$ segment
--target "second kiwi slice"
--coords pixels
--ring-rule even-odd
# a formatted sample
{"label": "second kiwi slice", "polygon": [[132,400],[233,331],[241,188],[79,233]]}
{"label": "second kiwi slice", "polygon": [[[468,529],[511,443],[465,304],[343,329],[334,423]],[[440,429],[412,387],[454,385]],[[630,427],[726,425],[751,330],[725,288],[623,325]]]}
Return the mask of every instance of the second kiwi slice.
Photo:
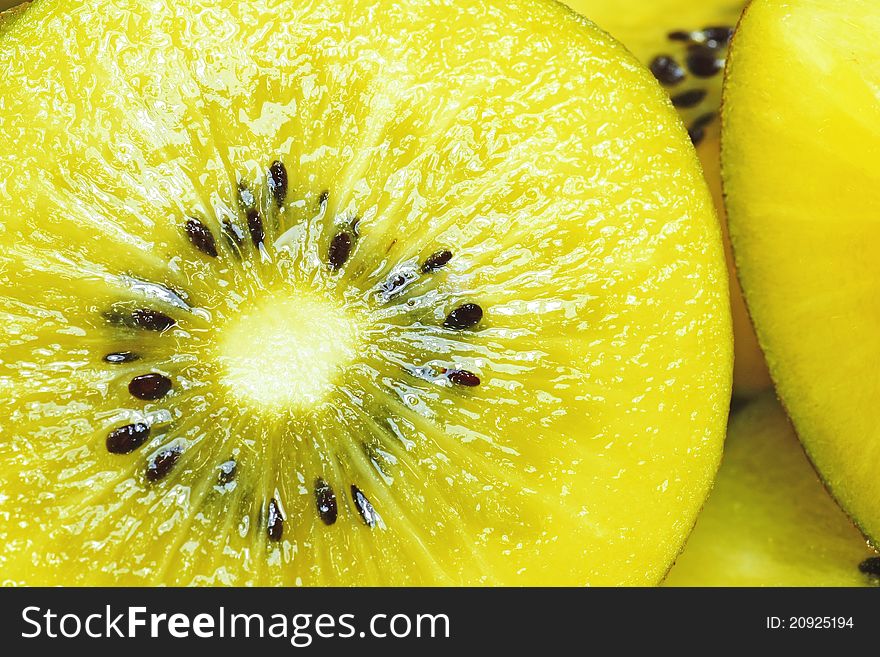
{"label": "second kiwi slice", "polygon": [[730,392],[731,331],[720,233],[695,154],[663,91],[618,43],[556,2],[530,0],[317,2],[182,0],[161,6],[134,0],[36,1],[2,37],[0,52],[0,511],[0,579],[31,584],[644,584],[662,579],[696,517],[718,465]]}

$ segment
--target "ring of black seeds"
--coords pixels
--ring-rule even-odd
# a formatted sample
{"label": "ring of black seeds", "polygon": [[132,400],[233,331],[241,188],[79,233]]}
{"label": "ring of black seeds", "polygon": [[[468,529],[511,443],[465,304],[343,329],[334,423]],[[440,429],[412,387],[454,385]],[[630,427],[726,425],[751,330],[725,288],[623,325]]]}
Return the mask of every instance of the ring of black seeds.
{"label": "ring of black seeds", "polygon": [[[112,311],[104,314],[109,322],[125,327],[162,333],[177,325],[177,320],[157,309],[138,308],[132,311]],[[387,300],[417,278],[419,274],[428,275],[446,266],[453,257],[452,251],[443,248],[429,255],[417,269],[413,267],[392,275],[384,285]],[[150,425],[144,422],[136,422],[112,429],[105,438],[108,452],[121,455],[130,454],[146,443],[151,434]],[[167,375],[148,371],[129,380],[128,391],[134,398],[146,401],[157,401],[172,391],[173,383]],[[242,180],[238,189],[239,206],[245,218],[252,243],[259,248],[266,238],[262,217],[256,207],[256,198],[248,185]],[[340,269],[350,258],[355,239],[359,235],[360,219],[354,219],[349,229],[337,232],[331,241],[327,255],[328,265],[333,269]],[[144,479],[151,484],[161,481],[171,473],[183,453],[183,447],[177,445],[161,449],[147,462]],[[203,254],[215,258],[219,256],[215,236],[205,223],[193,217],[185,219],[184,231],[192,247]],[[318,477],[314,487],[316,510],[321,521],[329,527],[338,520],[338,504],[335,492],[327,482]],[[461,330],[473,327],[482,320],[483,309],[475,303],[465,303],[452,310],[443,322],[446,328]],[[267,185],[270,195],[280,209],[284,205],[288,191],[288,173],[282,162],[274,161],[268,170]],[[285,520],[279,500],[273,497],[268,501],[265,512],[267,538],[273,543],[283,538]],[[351,497],[359,516],[366,526],[373,528],[380,520],[372,503],[356,485],[350,485]],[[220,221],[221,233],[240,258],[246,234],[229,218]],[[468,369],[443,370],[448,381],[457,386],[476,387],[481,383],[479,377]],[[233,458],[217,466],[217,485],[226,486],[235,480],[238,464]],[[109,352],[103,357],[106,363],[117,365],[138,361],[142,356],[132,351]],[[319,204],[322,208],[329,201],[329,190],[319,195]]]}

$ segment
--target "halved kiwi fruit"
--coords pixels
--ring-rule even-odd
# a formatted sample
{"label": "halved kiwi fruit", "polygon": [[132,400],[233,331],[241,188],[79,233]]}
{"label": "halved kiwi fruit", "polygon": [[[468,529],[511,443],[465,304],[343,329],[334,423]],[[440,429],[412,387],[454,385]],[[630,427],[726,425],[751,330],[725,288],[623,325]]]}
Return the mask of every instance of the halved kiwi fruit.
{"label": "halved kiwi fruit", "polygon": [[[569,5],[620,40],[647,66],[667,90],[696,147],[722,224],[727,225],[721,190],[720,163],[720,112],[723,69],[731,36],[744,6],[743,0],[651,0],[565,0]],[[730,290],[735,340],[734,395],[744,400],[771,386],[769,374],[745,305],[729,249],[729,243],[725,241],[730,271]]]}
{"label": "halved kiwi fruit", "polygon": [[880,413],[875,402],[874,365],[880,357],[877,339],[880,317],[872,273],[875,249],[879,247],[874,224],[880,216],[876,162],[880,153],[880,102],[877,91],[880,86],[880,7],[876,2],[857,0],[845,3],[809,0],[795,4],[774,0],[756,0],[747,12],[735,42],[727,80],[722,160],[731,231],[743,288],[779,393],[813,462],[836,498],[871,538],[880,541],[880,479],[876,476],[880,463]]}
{"label": "halved kiwi fruit", "polygon": [[731,333],[721,236],[694,152],[663,91],[618,43],[558,3],[536,0],[313,2],[179,0],[156,12],[154,3],[130,0],[36,2],[5,36],[0,53],[0,326],[0,570],[4,579],[31,584],[649,584],[663,577],[696,518],[719,462],[730,391]]}
{"label": "halved kiwi fruit", "polygon": [[772,393],[766,393],[735,414],[731,421],[722,464],[712,492],[682,553],[664,583],[671,586],[875,586],[880,582],[880,558],[866,543],[862,535],[829,495],[806,457],[785,413]]}

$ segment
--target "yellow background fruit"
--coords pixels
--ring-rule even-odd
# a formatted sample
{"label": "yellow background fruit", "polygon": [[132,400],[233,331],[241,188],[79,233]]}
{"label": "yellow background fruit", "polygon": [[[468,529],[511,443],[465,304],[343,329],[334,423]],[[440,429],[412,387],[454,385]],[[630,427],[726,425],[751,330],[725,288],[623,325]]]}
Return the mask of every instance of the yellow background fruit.
{"label": "yellow background fruit", "polygon": [[866,559],[877,556],[850,520],[829,495],[810,464],[783,410],[772,393],[765,393],[732,417],[722,464],[712,492],[682,553],[665,581],[667,586],[876,586],[878,582],[859,570],[859,566]]}
{"label": "yellow background fruit", "polygon": [[870,537],[880,540],[880,477],[880,412],[876,397],[876,364],[880,359],[880,308],[875,265],[880,247],[875,226],[880,214],[877,161],[880,156],[880,101],[877,94],[880,87],[880,6],[872,0],[805,0],[795,3],[778,0],[759,0],[750,5],[733,46],[725,92],[722,168],[733,243],[745,295],[777,388],[812,461],[836,498]]}

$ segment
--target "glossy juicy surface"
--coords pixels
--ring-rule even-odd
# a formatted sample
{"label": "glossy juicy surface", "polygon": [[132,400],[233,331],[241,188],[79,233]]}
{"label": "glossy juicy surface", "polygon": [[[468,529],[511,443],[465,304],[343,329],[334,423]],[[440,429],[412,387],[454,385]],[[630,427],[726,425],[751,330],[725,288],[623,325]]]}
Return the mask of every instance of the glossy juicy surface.
{"label": "glossy juicy surface", "polygon": [[[567,4],[605,29],[627,46],[654,74],[668,92],[697,149],[722,227],[726,227],[726,215],[721,189],[720,166],[720,113],[723,72],[730,37],[745,4],[739,0],[569,0]],[[735,340],[734,395],[740,398],[752,397],[771,385],[770,377],[744,302],[727,240],[730,292]]]}
{"label": "glossy juicy surface", "polygon": [[3,35],[0,58],[0,418],[0,570],[4,579],[27,583],[234,584],[647,584],[661,579],[691,527],[718,464],[730,390],[731,336],[721,238],[695,156],[663,92],[619,45],[556,2],[431,2],[388,0],[329,2],[95,0],[36,3]]}

